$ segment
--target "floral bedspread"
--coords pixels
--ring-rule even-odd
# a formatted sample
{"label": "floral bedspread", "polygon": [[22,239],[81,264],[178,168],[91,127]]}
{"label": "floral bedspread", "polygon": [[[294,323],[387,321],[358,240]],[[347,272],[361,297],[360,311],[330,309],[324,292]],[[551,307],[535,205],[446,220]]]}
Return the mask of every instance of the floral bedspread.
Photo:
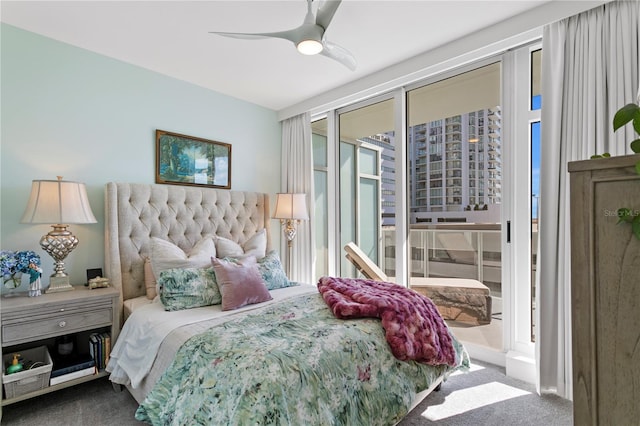
{"label": "floral bedspread", "polygon": [[340,320],[334,317],[319,294],[297,296],[286,302],[234,317],[227,322],[190,339],[180,348],[173,362],[137,410],[135,418],[157,425],[254,425],[263,424],[296,425],[392,425],[406,415],[416,394],[425,389],[442,374],[469,365],[468,356],[460,343],[453,337],[456,354],[456,366],[438,365],[434,366],[396,359],[391,352],[379,319]]}

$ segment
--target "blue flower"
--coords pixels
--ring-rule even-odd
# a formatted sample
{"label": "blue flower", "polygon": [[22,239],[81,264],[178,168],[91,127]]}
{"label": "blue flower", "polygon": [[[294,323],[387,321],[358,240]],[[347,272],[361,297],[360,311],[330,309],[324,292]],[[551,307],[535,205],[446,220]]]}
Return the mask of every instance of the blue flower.
{"label": "blue flower", "polygon": [[18,272],[16,268],[17,264],[14,252],[5,250],[0,250],[0,270],[3,276],[15,274],[13,273]]}
{"label": "blue flower", "polygon": [[39,255],[32,251],[19,251],[15,252],[7,250],[0,250],[0,269],[2,276],[8,276],[13,275],[19,272],[24,273],[31,273],[31,271],[39,269],[41,263]]}

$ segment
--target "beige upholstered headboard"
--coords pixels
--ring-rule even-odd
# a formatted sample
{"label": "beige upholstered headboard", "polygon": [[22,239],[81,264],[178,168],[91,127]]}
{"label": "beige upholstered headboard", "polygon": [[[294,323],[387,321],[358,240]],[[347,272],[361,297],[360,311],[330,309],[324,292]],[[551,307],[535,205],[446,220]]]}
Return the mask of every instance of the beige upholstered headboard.
{"label": "beige upholstered headboard", "polygon": [[105,193],[105,275],[121,293],[120,307],[125,300],[144,295],[145,291],[143,266],[145,258],[150,255],[150,238],[157,237],[170,241],[187,251],[206,234],[218,235],[242,244],[260,230],[266,227],[267,237],[267,251],[272,247],[269,229],[269,197],[265,193],[233,191],[207,188],[166,185],[126,183],[107,183]]}

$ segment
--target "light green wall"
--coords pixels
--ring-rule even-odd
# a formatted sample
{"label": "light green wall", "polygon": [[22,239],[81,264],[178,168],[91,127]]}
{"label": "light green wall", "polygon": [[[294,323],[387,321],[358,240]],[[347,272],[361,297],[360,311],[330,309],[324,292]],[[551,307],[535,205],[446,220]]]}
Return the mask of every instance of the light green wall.
{"label": "light green wall", "polygon": [[[92,225],[71,225],[71,230],[80,238],[80,245],[64,262],[73,283],[84,283],[86,268],[104,267],[104,186],[108,181],[153,183],[155,178],[155,130],[160,129],[232,144],[232,189],[258,191],[273,194],[279,191],[281,154],[281,128],[274,111],[138,67],[28,32],[2,23],[1,30],[1,49],[0,248],[12,250],[36,250],[43,260],[43,284],[47,285],[54,261],[38,247],[39,238],[50,230],[50,226],[19,224],[33,179],[53,179],[57,176],[86,183],[91,205],[99,223]],[[279,234],[276,223],[271,233],[276,239]]]}

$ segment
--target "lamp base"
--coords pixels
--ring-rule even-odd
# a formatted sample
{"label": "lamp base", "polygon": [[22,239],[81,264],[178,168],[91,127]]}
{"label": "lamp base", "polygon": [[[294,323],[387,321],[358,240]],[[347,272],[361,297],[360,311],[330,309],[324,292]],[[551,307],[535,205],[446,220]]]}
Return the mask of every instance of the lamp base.
{"label": "lamp base", "polygon": [[72,285],[70,285],[68,276],[58,277],[53,275],[50,279],[50,284],[48,288],[44,293],[52,293],[72,290],[74,289]]}

